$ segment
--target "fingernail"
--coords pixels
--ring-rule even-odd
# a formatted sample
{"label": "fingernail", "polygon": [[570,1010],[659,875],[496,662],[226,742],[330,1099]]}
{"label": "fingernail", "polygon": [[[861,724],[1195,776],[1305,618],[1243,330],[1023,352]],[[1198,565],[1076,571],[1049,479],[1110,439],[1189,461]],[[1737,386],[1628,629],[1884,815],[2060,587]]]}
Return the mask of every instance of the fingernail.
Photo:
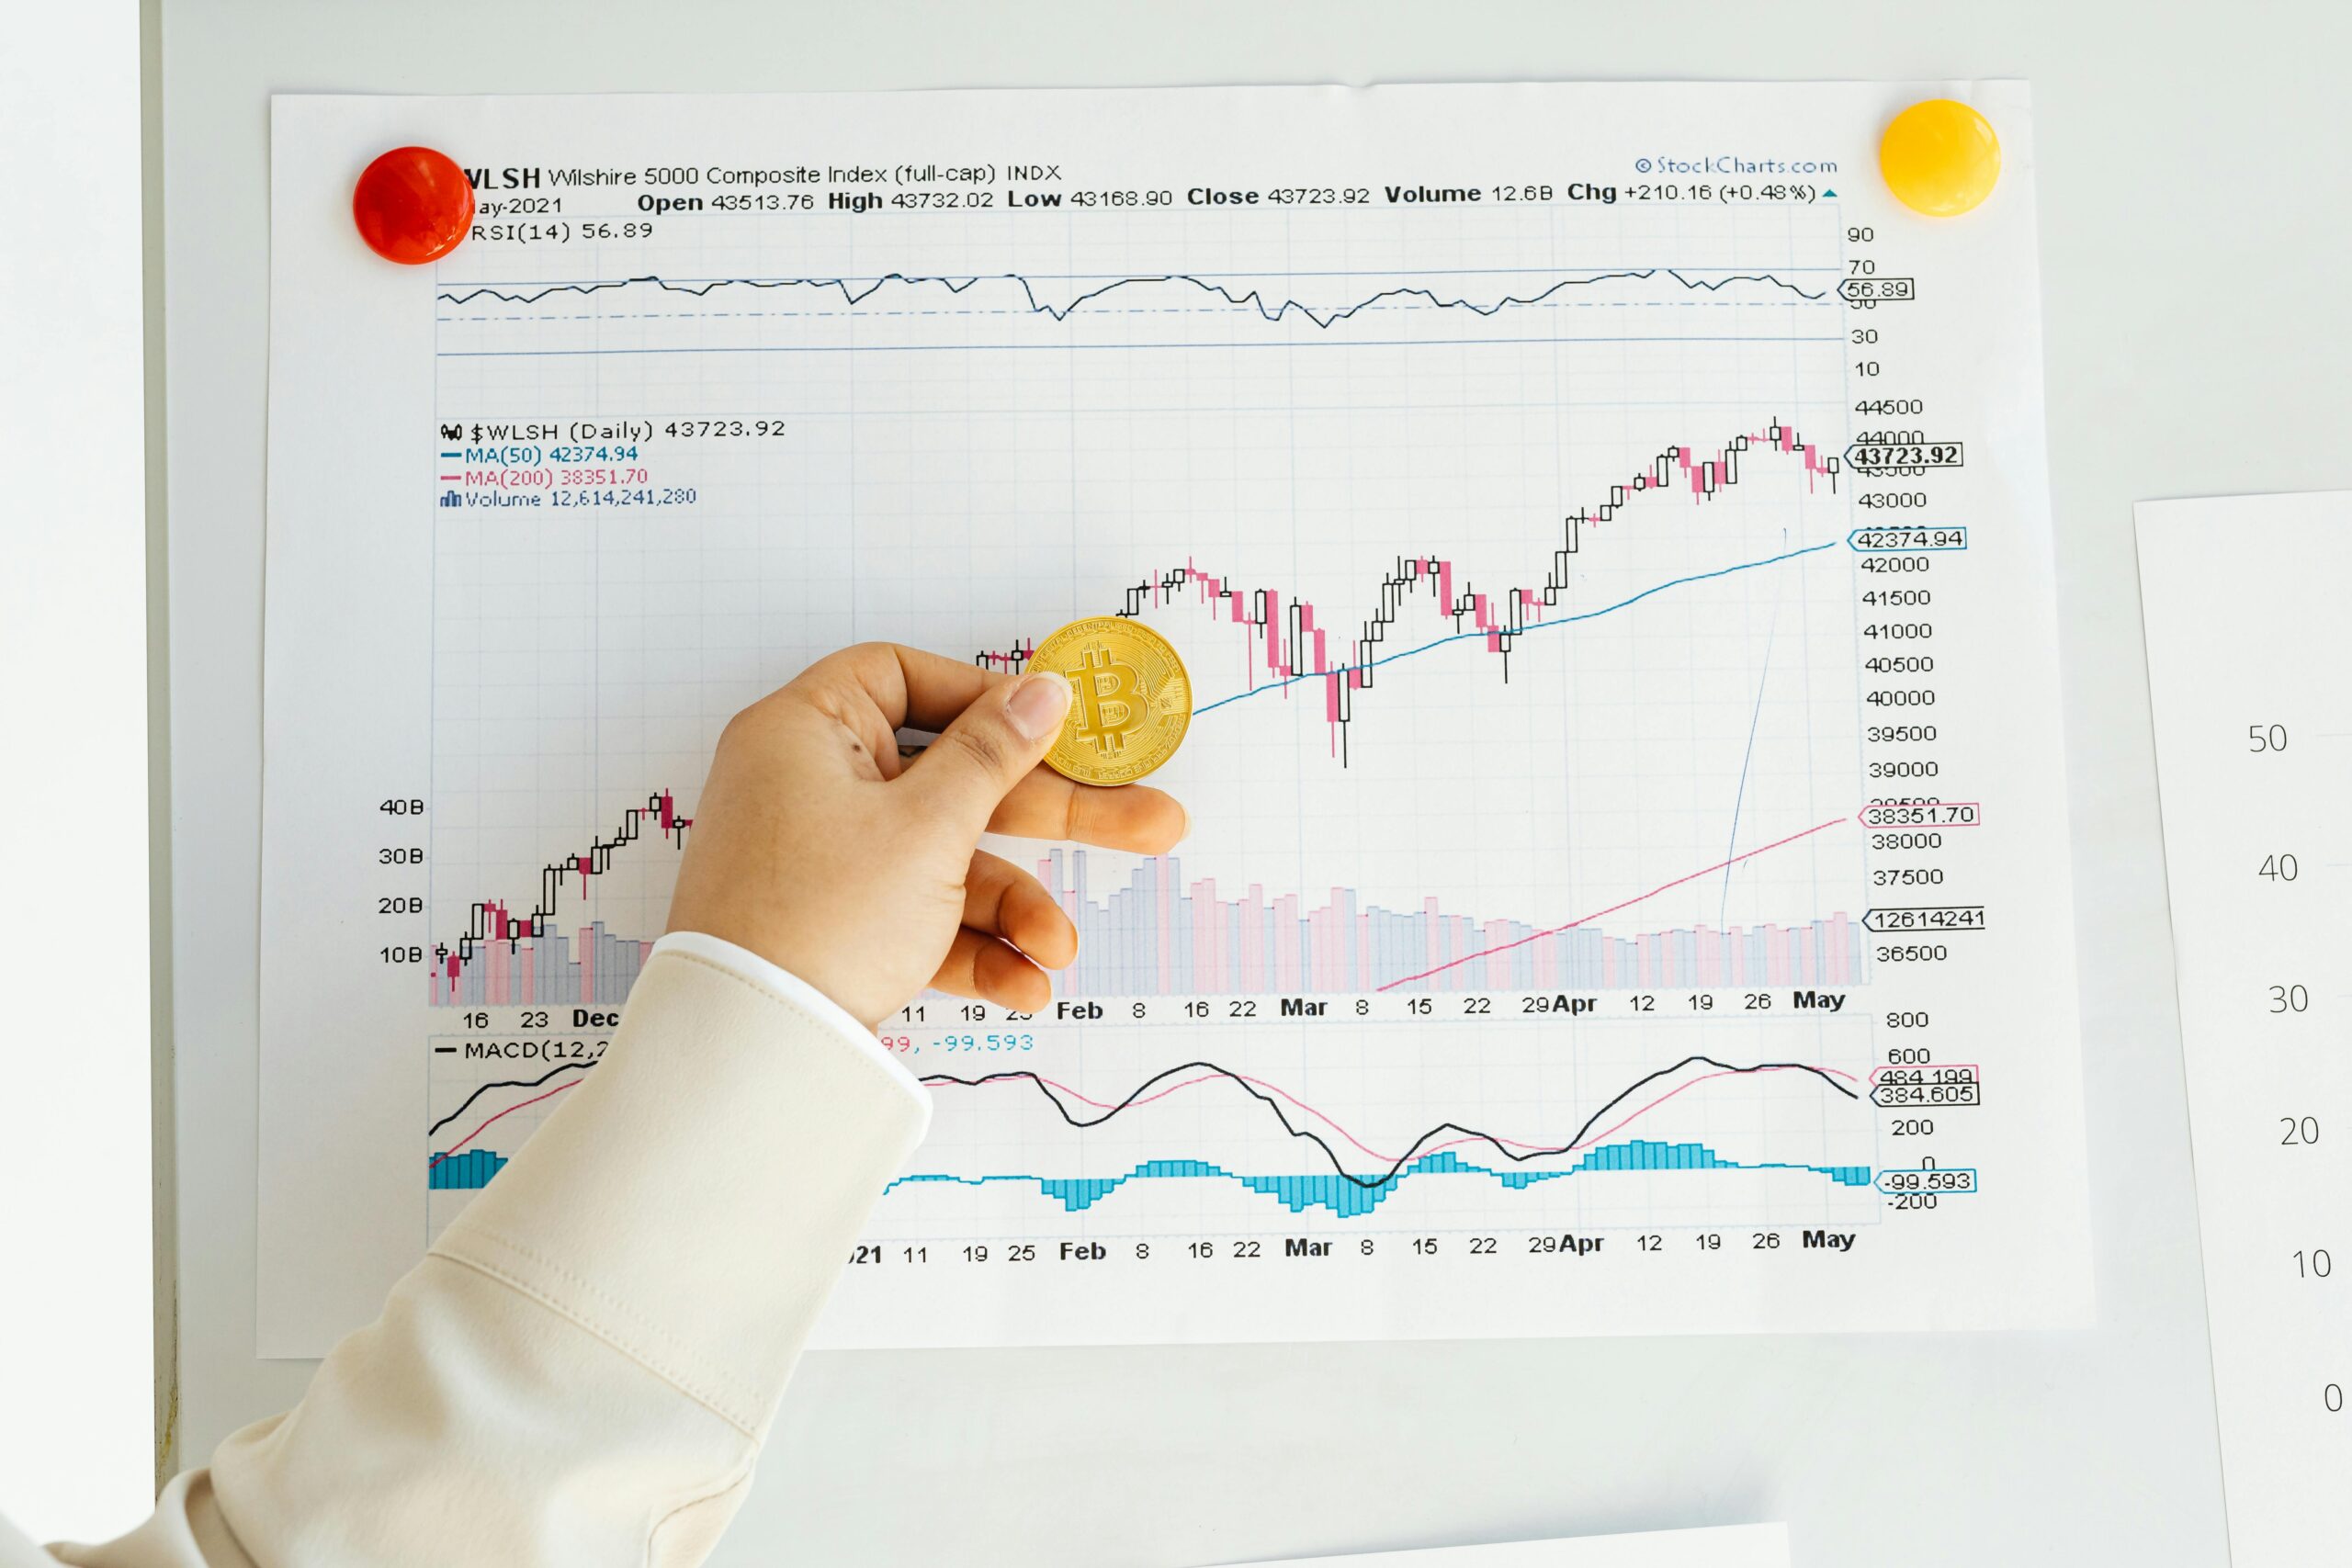
{"label": "fingernail", "polygon": [[1023,737],[1033,741],[1044,739],[1059,729],[1072,700],[1072,689],[1067,679],[1056,671],[1037,671],[1025,676],[1011,696],[1006,710],[1009,720]]}

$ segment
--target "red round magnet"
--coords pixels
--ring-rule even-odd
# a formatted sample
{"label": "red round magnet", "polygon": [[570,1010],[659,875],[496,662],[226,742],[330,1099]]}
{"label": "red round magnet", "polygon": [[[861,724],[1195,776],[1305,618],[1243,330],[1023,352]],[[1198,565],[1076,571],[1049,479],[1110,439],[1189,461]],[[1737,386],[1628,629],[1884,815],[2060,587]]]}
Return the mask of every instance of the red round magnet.
{"label": "red round magnet", "polygon": [[430,262],[452,251],[468,233],[475,210],[474,192],[462,169],[447,155],[423,146],[404,146],[381,154],[368,166],[354,187],[353,216],[361,237],[375,253],[395,263],[415,265]]}

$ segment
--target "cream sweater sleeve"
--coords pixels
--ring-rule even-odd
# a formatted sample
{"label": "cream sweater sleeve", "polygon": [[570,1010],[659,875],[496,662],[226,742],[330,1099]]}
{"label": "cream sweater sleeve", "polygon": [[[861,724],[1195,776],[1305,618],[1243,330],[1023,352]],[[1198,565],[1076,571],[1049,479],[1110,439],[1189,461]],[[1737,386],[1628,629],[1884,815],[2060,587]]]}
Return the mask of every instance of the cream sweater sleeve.
{"label": "cream sweater sleeve", "polygon": [[0,1564],[63,1562],[95,1568],[292,1568],[298,1564],[685,1565],[704,1558],[739,1506],[791,1369],[874,1201],[925,1131],[928,1095],[849,1015],[783,971],[714,938],[673,935],[658,944],[637,983],[606,1056],[392,1291],[380,1318],[335,1347],[294,1410],[230,1436],[204,1469],[175,1480],[149,1524],[113,1543],[11,1554],[0,1524]]}

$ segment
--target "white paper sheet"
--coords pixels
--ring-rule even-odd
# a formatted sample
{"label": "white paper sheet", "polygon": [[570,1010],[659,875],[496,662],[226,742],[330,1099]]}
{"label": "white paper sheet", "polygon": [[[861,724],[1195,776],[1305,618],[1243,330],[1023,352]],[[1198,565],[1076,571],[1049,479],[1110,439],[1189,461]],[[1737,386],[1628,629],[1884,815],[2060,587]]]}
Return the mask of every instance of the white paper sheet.
{"label": "white paper sheet", "polygon": [[1785,1525],[1772,1524],[1579,1538],[1292,1560],[1259,1564],[1254,1568],[1788,1568],[1790,1560]]}
{"label": "white paper sheet", "polygon": [[[874,637],[1000,659],[1079,615],[1136,612],[1182,649],[1202,697],[1186,748],[1160,779],[1193,807],[1194,836],[1164,863],[1018,846],[1080,919],[1087,956],[1037,1020],[927,998],[886,1033],[937,1090],[935,1134],[883,1202],[823,1330],[832,1345],[907,1345],[2080,1325],[2089,1309],[2072,948],[2041,433],[2030,110],[2018,86],[1611,85],[688,97],[279,100],[276,102],[259,1340],[265,1354],[313,1354],[374,1313],[386,1285],[590,1066],[662,912],[709,747],[726,716],[833,646]],[[1967,220],[1930,223],[1889,202],[1871,164],[1884,120],[1935,90],[1973,97],[2005,138],[2003,186]],[[419,141],[480,172],[477,234],[431,268],[398,269],[361,248],[347,214],[352,180],[377,152]]]}
{"label": "white paper sheet", "polygon": [[2143,502],[2135,514],[2225,1493],[2233,1568],[2284,1568],[2342,1560],[2352,1530],[2352,1070],[2345,1021],[2352,1012],[2352,840],[2344,807],[2352,775],[2352,698],[2345,691],[2352,638],[2340,602],[2352,575],[2352,492]]}

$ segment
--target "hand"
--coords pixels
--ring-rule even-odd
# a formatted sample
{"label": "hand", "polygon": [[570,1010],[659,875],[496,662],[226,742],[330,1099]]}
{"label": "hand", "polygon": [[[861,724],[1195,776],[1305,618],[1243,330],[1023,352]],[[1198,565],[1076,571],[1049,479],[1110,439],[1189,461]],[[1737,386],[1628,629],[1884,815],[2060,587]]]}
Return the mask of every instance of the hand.
{"label": "hand", "polygon": [[[929,987],[1032,1012],[1050,1003],[1046,968],[1066,967],[1078,954],[1074,925],[1034,875],[976,846],[980,832],[1066,839],[1139,852],[1164,852],[1184,836],[1186,812],[1155,788],[1082,786],[1039,765],[1064,722],[1072,691],[1058,674],[1001,675],[897,645],[867,643],[831,656],[734,717],[722,734],[684,851],[667,929],[716,935],[768,959],[816,987],[871,1028]],[[902,759],[895,734],[901,728],[937,732],[940,739],[910,763]]]}

